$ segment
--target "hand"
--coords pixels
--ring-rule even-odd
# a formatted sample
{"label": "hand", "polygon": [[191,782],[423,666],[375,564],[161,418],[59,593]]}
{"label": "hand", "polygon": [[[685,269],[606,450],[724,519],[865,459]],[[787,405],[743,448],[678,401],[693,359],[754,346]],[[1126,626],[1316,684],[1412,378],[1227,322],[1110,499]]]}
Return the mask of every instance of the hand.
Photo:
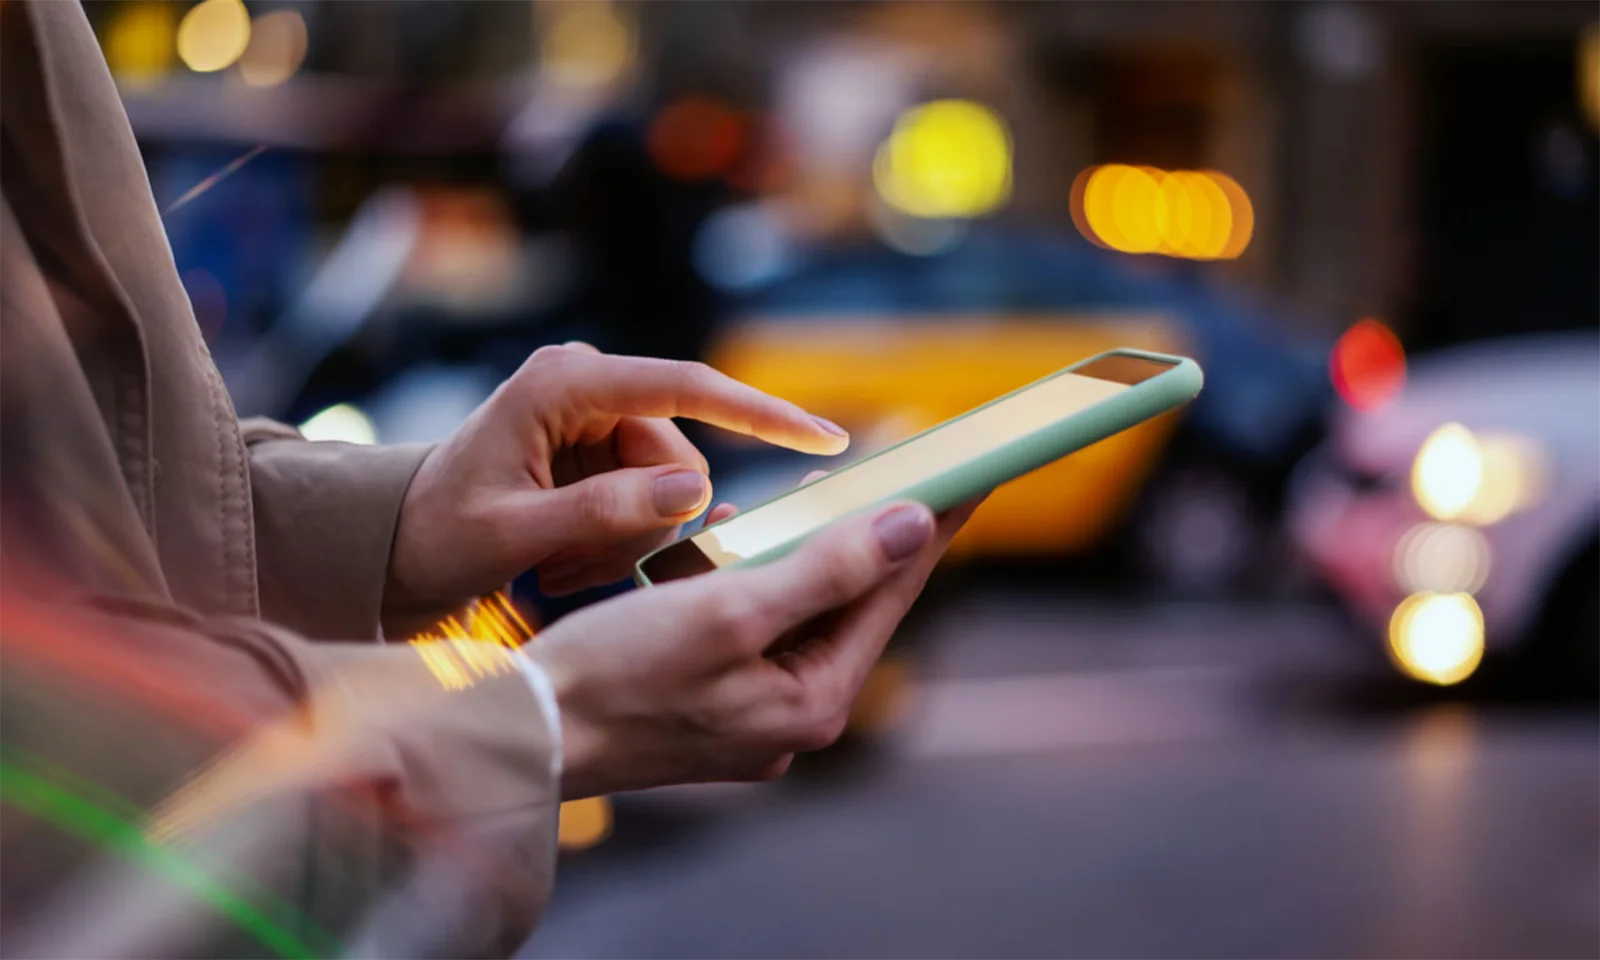
{"label": "hand", "polygon": [[688,417],[807,453],[838,454],[849,444],[842,429],[700,364],[605,355],[582,343],[539,349],[445,441],[427,456],[406,493],[390,565],[390,594],[414,602],[459,603],[499,587],[530,568],[538,568],[541,590],[554,594],[623,579],[638,557],[674,539],[681,523],[698,515],[709,501],[711,490],[706,461],[668,417]]}
{"label": "hand", "polygon": [[[950,541],[978,504],[975,500],[936,519],[920,504],[901,504],[842,521],[772,564],[675,581],[597,604],[560,620],[525,649],[549,675],[560,705],[564,756],[563,797],[569,799],[673,783],[770,779],[785,771],[795,752],[819,749],[838,739],[862,683]],[[774,646],[798,630],[799,641],[774,654]]]}

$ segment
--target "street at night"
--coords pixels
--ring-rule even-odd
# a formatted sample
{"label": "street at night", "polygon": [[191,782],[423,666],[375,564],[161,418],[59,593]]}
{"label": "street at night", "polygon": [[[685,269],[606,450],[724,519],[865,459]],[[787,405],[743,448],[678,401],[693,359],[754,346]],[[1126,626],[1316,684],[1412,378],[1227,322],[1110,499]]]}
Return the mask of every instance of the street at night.
{"label": "street at night", "polygon": [[887,744],[814,761],[773,785],[682,788],[619,798],[615,836],[562,862],[561,885],[527,957],[1009,956],[1593,956],[1600,947],[1600,882],[1596,861],[1600,731],[1592,707],[1457,702],[1390,679],[1380,658],[1366,659],[1344,620],[1307,606],[1092,602],[986,588],[961,592],[929,627],[915,706]]}

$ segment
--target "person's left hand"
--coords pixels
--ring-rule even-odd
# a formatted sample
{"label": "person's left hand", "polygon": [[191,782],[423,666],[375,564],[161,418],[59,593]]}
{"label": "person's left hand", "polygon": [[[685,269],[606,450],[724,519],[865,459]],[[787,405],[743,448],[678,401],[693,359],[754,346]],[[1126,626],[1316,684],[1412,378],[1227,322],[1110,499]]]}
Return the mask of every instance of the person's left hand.
{"label": "person's left hand", "polygon": [[446,440],[427,455],[406,493],[390,564],[389,591],[412,602],[458,603],[500,587],[528,569],[537,568],[542,592],[558,594],[625,578],[638,557],[674,539],[680,524],[702,512],[712,493],[705,459],[668,418],[687,417],[810,454],[837,454],[848,446],[848,436],[839,427],[697,363],[605,355],[584,344],[540,348]]}

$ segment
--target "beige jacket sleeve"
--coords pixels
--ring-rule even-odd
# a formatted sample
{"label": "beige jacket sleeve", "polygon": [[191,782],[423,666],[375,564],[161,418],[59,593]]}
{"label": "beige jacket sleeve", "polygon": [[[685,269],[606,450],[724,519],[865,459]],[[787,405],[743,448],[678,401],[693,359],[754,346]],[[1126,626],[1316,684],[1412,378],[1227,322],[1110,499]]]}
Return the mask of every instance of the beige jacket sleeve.
{"label": "beige jacket sleeve", "polygon": [[[50,671],[30,644],[27,603],[4,607],[6,685],[8,692],[49,690],[32,711],[26,696],[6,698],[9,762],[26,750],[57,783],[94,782],[132,800],[145,811],[142,834],[177,870],[151,869],[149,861],[92,850],[76,869],[46,879],[39,905],[14,919],[19,956],[216,955],[275,953],[372,956],[507,956],[529,936],[548,896],[554,870],[558,802],[555,735],[517,668],[517,655],[503,648],[313,643],[254,620],[194,617],[169,608],[112,600],[86,608],[77,604],[33,616],[34,622],[67,625],[49,651],[99,663],[101,673]],[[14,830],[7,842],[12,864],[29,862]],[[125,736],[130,723],[142,730],[137,740]]]}
{"label": "beige jacket sleeve", "polygon": [[381,629],[390,639],[403,639],[420,631],[454,610],[453,606],[421,605],[386,591],[387,572],[403,500],[410,481],[430,449],[428,445],[364,446],[343,443],[306,441],[294,429],[262,418],[240,423],[249,454],[261,610],[263,617],[316,639],[376,637]]}

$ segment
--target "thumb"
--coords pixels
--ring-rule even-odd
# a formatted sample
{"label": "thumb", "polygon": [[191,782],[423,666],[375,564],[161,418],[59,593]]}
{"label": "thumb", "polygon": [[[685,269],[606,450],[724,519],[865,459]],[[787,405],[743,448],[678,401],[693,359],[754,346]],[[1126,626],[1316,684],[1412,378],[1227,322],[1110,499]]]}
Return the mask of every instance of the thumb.
{"label": "thumb", "polygon": [[703,473],[677,465],[621,469],[598,474],[544,493],[540,497],[548,506],[539,516],[541,538],[560,543],[589,543],[613,541],[680,524],[698,514],[710,500],[711,482]]}
{"label": "thumb", "polygon": [[785,557],[755,569],[730,573],[742,581],[741,587],[772,618],[773,636],[802,624],[819,615],[840,608],[861,597],[916,555],[935,535],[935,521],[930,511],[920,503],[901,503],[839,521]]}

